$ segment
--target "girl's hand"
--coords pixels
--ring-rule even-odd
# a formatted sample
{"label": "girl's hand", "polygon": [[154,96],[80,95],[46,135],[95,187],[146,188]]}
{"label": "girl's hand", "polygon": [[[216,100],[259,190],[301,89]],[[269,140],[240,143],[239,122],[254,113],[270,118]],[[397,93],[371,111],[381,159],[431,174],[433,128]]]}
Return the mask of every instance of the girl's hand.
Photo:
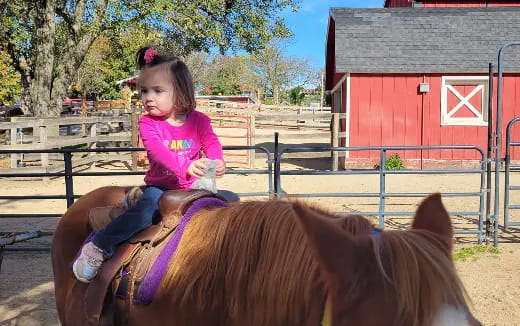
{"label": "girl's hand", "polygon": [[224,161],[217,159],[214,161],[218,164],[216,164],[215,173],[216,177],[219,178],[223,177],[225,173],[226,167],[226,165]]}
{"label": "girl's hand", "polygon": [[210,160],[206,158],[202,158],[192,162],[189,166],[187,172],[190,175],[194,177],[200,178],[200,177],[204,176],[206,167],[204,163]]}

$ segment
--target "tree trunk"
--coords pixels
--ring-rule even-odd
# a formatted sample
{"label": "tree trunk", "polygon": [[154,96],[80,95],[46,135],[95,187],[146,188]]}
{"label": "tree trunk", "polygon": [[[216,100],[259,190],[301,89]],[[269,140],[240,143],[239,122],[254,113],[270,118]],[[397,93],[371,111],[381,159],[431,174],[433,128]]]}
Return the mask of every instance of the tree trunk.
{"label": "tree trunk", "polygon": [[257,97],[259,105],[260,103],[261,105],[263,101],[262,96],[263,96],[262,91],[260,88],[258,88],[256,94],[257,92]]}
{"label": "tree trunk", "polygon": [[55,10],[56,4],[54,0],[41,0],[36,2],[36,9],[39,14],[35,20],[35,25],[36,37],[34,65],[34,78],[31,87],[31,103],[36,117],[57,116],[56,114],[50,115],[49,109],[52,86],[54,59],[55,29]]}
{"label": "tree trunk", "polygon": [[60,63],[55,66],[54,79],[51,92],[50,105],[49,109],[51,114],[59,115],[62,109],[63,101],[66,95],[67,89],[72,81],[74,73],[78,70],[94,40],[100,35],[100,28],[106,9],[108,2],[107,0],[98,0],[92,21],[88,27],[89,30],[82,30],[83,22],[82,24],[86,1],[81,0],[76,3],[73,22],[71,26],[73,33],[69,38],[67,42],[67,47],[59,61]]}
{"label": "tree trunk", "polygon": [[273,89],[273,96],[274,104],[277,105],[280,103],[279,99],[280,95],[279,92],[279,88],[276,86],[274,86]]}
{"label": "tree trunk", "polygon": [[21,79],[22,89],[21,96],[20,94],[21,100],[20,107],[24,114],[24,115],[33,114],[33,109],[31,103],[31,95],[30,93],[31,79],[29,71],[26,69],[24,69],[21,74]]}
{"label": "tree trunk", "polygon": [[104,0],[98,0],[91,22],[87,26],[83,24],[86,2],[85,0],[78,0],[74,9],[74,15],[70,26],[71,34],[67,35],[68,39],[66,47],[60,57],[54,60],[56,7],[56,0],[39,0],[35,8],[41,13],[36,21],[35,27],[36,35],[34,47],[36,53],[33,67],[34,77],[31,88],[31,100],[34,110],[34,115],[38,117],[55,117],[61,114],[63,99],[72,80],[73,73],[79,68],[90,46],[99,34],[108,1]]}

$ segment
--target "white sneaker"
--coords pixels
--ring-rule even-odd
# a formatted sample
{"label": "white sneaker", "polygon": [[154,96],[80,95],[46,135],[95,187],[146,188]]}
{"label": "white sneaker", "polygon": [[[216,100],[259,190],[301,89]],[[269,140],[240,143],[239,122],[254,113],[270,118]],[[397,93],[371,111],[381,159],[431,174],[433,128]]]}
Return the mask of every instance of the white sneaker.
{"label": "white sneaker", "polygon": [[96,246],[92,242],[88,242],[82,247],[80,255],[73,264],[73,272],[77,279],[82,282],[88,283],[96,276],[99,269],[104,259],[103,258],[102,250]]}

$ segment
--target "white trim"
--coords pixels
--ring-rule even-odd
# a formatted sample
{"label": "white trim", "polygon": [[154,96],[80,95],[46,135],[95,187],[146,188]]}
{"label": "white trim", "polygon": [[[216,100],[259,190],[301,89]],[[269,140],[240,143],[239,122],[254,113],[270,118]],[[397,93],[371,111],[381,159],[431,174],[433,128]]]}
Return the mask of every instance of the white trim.
{"label": "white trim", "polygon": [[[346,92],[345,97],[346,101],[345,120],[345,147],[349,147],[350,145],[350,122],[351,100],[351,82],[350,73],[346,73]],[[345,154],[345,158],[349,158],[350,156],[350,151],[346,151]]]}
{"label": "white trim", "polygon": [[335,92],[336,91],[338,87],[340,87],[347,77],[347,73],[344,74],[344,75],[332,89],[330,92],[331,94]]}
{"label": "white trim", "polygon": [[[441,126],[454,126],[458,125],[465,126],[487,126],[487,99],[489,80],[489,76],[442,76],[441,89]],[[475,88],[466,96],[461,95],[452,85],[475,85]],[[481,98],[481,104],[482,112],[480,112],[468,101],[480,91],[482,91]],[[460,117],[454,118],[453,115],[463,106],[467,107],[476,117]],[[448,112],[448,107],[447,103],[448,95],[448,90],[460,100],[460,102]]]}

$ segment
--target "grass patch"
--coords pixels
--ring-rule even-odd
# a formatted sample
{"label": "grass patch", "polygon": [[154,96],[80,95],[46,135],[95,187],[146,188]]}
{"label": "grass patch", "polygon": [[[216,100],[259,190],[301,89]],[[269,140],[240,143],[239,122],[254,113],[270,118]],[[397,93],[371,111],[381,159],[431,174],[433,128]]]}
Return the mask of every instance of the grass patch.
{"label": "grass patch", "polygon": [[472,247],[466,248],[462,248],[458,250],[457,250],[453,253],[453,257],[455,261],[465,261],[470,258],[476,258],[477,255],[485,253],[489,253],[497,255],[501,252],[496,248],[492,246],[481,245],[477,245]]}

